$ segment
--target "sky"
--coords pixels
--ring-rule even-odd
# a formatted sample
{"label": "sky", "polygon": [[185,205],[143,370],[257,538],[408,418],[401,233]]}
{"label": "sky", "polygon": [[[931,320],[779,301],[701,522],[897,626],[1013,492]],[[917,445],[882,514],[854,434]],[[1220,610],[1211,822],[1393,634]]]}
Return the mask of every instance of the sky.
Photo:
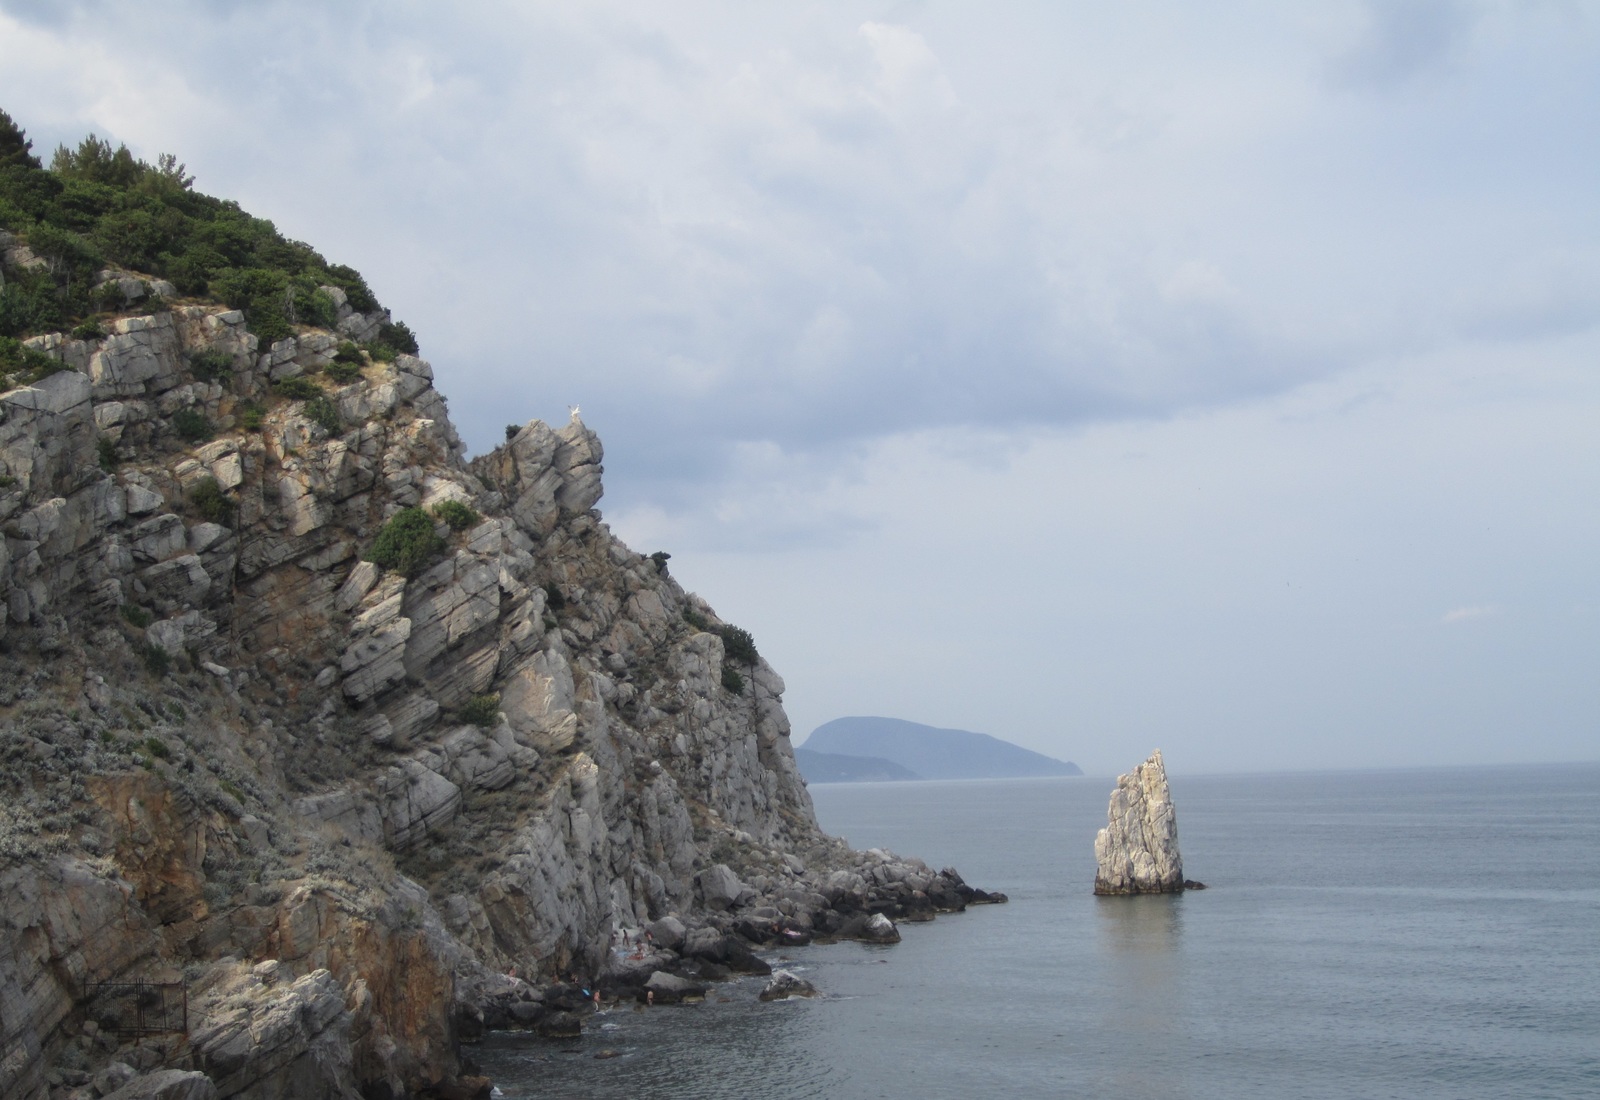
{"label": "sky", "polygon": [[674,576],[744,628],[785,678],[795,740],[840,715],[884,715],[990,733],[1109,776],[1161,746],[1172,774],[1600,760],[1600,8],[1580,0],[1259,0],[1006,3],[364,2],[0,0],[0,102],[44,153],[93,131],[148,159],[173,151],[208,193],[227,197],[362,273],[416,334],[474,454],[496,446],[507,422],[564,421],[574,403],[606,444],[605,521],[639,552],[670,551]]}

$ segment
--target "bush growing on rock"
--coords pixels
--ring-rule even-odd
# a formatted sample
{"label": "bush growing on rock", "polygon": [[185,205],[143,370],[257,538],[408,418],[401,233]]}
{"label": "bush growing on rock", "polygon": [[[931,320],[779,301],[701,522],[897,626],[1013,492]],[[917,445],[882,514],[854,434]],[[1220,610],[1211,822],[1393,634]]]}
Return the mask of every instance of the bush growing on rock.
{"label": "bush growing on rock", "polygon": [[232,377],[234,364],[233,357],[225,352],[215,349],[207,349],[192,356],[189,361],[190,369],[197,379],[204,381],[224,381]]}
{"label": "bush growing on rock", "polygon": [[402,508],[384,525],[365,557],[383,568],[399,572],[408,577],[416,576],[445,547],[445,543],[436,533],[433,519],[420,507]]}
{"label": "bush growing on rock", "polygon": [[[0,289],[0,335],[24,336],[67,329],[95,309],[120,310],[125,306],[115,282],[93,288],[91,278],[107,261],[170,280],[181,294],[218,296],[245,312],[248,328],[267,343],[292,334],[295,323],[331,327],[336,318],[335,302],[320,286],[339,287],[354,311],[368,316],[383,309],[359,273],[346,265],[330,264],[309,245],[284,238],[269,220],[253,217],[232,203],[193,191],[194,177],[169,153],[150,164],[92,134],[75,147],[58,147],[48,169],[31,152],[31,142],[8,116],[0,117],[0,224],[22,236],[30,248],[50,266],[44,272],[8,275]],[[400,326],[383,337],[395,348],[406,352],[409,332]]]}
{"label": "bush growing on rock", "polygon": [[120,612],[123,618],[135,627],[142,629],[149,626],[154,620],[154,616],[149,611],[134,604],[123,603],[120,608]]}
{"label": "bush growing on rock", "polygon": [[201,516],[210,522],[226,525],[231,524],[235,511],[235,505],[225,494],[217,481],[213,478],[207,477],[198,481],[190,493],[190,502]]}
{"label": "bush growing on rock", "polygon": [[115,445],[109,437],[101,436],[96,440],[96,446],[98,463],[102,470],[110,472],[116,469],[119,461]]}
{"label": "bush growing on rock", "polygon": [[336,406],[325,396],[320,393],[307,401],[302,411],[306,418],[321,427],[330,435],[337,434],[342,426],[342,418]]}
{"label": "bush growing on rock", "polygon": [[181,438],[188,442],[200,442],[210,438],[214,430],[213,426],[203,413],[194,408],[178,409],[172,416],[171,423],[174,430]]}
{"label": "bush growing on rock", "polygon": [[457,712],[461,721],[485,728],[493,726],[498,720],[500,703],[500,697],[497,693],[472,696]]}
{"label": "bush growing on rock", "polygon": [[279,380],[273,384],[274,390],[281,395],[293,400],[308,400],[322,395],[322,388],[312,379],[302,376],[298,376]]}
{"label": "bush growing on rock", "polygon": [[247,431],[259,431],[264,423],[265,411],[263,407],[256,403],[249,403],[239,408],[239,425]]}
{"label": "bush growing on rock", "polygon": [[448,499],[433,506],[433,514],[448,525],[451,530],[459,532],[480,523],[481,516],[475,509],[458,500]]}
{"label": "bush growing on rock", "polygon": [[714,632],[723,640],[725,657],[729,660],[752,665],[759,657],[752,635],[748,631],[730,624],[725,624],[715,628]]}
{"label": "bush growing on rock", "polygon": [[65,365],[11,337],[0,336],[0,389],[31,385],[49,375],[67,369]]}
{"label": "bush growing on rock", "polygon": [[324,372],[336,382],[342,385],[346,385],[354,382],[361,378],[361,369],[358,364],[349,362],[335,360],[326,367]]}
{"label": "bush growing on rock", "polygon": [[733,694],[742,695],[744,686],[744,678],[735,668],[725,664],[722,671],[721,681],[724,688]]}

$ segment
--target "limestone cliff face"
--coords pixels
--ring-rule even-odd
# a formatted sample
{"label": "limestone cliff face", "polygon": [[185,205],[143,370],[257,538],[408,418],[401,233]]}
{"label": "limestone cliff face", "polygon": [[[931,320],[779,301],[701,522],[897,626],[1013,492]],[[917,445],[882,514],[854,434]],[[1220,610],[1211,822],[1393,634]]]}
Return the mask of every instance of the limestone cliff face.
{"label": "limestone cliff face", "polygon": [[1099,831],[1094,844],[1098,868],[1094,890],[1099,895],[1117,895],[1180,892],[1184,889],[1183,866],[1178,846],[1177,825],[1160,749],[1131,772],[1120,776],[1110,799],[1107,826]]}
{"label": "limestone cliff face", "polygon": [[[958,881],[882,855],[860,856],[819,832],[789,745],[781,678],[758,657],[729,677],[720,619],[654,562],[620,543],[599,519],[602,445],[583,424],[527,423],[496,450],[468,463],[426,362],[410,355],[330,371],[342,338],[363,339],[381,319],[354,315],[336,289],[338,333],[308,329],[263,350],[235,311],[202,302],[119,319],[93,340],[48,335],[29,342],[65,369],[0,396],[0,806],[0,1095],[59,1096],[111,1055],[204,1074],[221,1096],[410,1095],[457,1074],[456,1032],[512,966],[523,975],[602,974],[612,931],[670,917],[688,942],[712,943],[739,918],[745,935],[896,897],[931,914]],[[190,1035],[128,1044],[96,1024],[96,982],[184,980],[190,993]],[[408,577],[363,559],[385,522],[403,508],[466,504],[477,517],[460,531],[436,524],[442,548]],[[295,378],[322,388],[321,398],[290,397]]]}

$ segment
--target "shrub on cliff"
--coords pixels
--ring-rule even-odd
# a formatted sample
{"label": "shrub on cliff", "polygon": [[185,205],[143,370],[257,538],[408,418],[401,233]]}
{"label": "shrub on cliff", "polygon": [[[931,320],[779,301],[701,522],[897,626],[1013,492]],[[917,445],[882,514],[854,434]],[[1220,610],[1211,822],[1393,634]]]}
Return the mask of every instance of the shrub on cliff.
{"label": "shrub on cliff", "polygon": [[498,693],[472,696],[457,712],[459,720],[485,728],[495,725],[498,721],[500,700]]}
{"label": "shrub on cliff", "polygon": [[30,385],[51,374],[67,369],[64,364],[12,338],[0,336],[0,389],[8,389],[19,386]]}
{"label": "shrub on cliff", "polygon": [[341,415],[336,405],[320,392],[306,402],[302,410],[304,416],[321,427],[330,435],[337,434],[343,425]]}
{"label": "shrub on cliff", "polygon": [[278,394],[293,400],[307,400],[322,396],[323,390],[314,380],[301,376],[279,379],[272,387]]}
{"label": "shrub on cliff", "polygon": [[[8,273],[0,292],[0,335],[22,336],[69,328],[98,305],[115,310],[123,305],[111,295],[97,303],[88,279],[107,261],[168,279],[184,295],[221,297],[245,311],[248,328],[267,343],[292,333],[294,324],[333,325],[335,302],[320,286],[341,288],[351,308],[366,315],[382,310],[360,273],[345,265],[331,264],[307,244],[284,238],[270,221],[246,214],[238,205],[193,191],[194,178],[172,154],[162,154],[153,165],[91,134],[75,147],[58,147],[47,170],[31,151],[31,142],[9,116],[0,111],[0,227],[16,232],[50,267],[45,273]],[[398,351],[413,350],[409,331],[398,325],[380,337]]]}
{"label": "shrub on cliff", "polygon": [[190,492],[190,502],[201,516],[210,522],[226,525],[231,524],[235,511],[235,505],[225,494],[218,482],[213,478],[206,477],[198,481]]}
{"label": "shrub on cliff", "polygon": [[365,558],[386,569],[399,572],[408,577],[413,577],[429,564],[433,558],[445,549],[445,543],[436,533],[433,520],[420,506],[401,509],[382,528]]}
{"label": "shrub on cliff", "polygon": [[226,381],[232,377],[234,366],[234,359],[232,355],[217,349],[206,349],[191,356],[189,360],[189,368],[196,378],[203,381]]}
{"label": "shrub on cliff", "polygon": [[477,511],[461,501],[450,499],[441,502],[433,506],[433,514],[453,530],[459,532],[480,523],[481,517]]}
{"label": "shrub on cliff", "polygon": [[725,659],[752,665],[759,657],[752,635],[748,631],[730,624],[725,624],[715,628],[714,632],[723,640]]}
{"label": "shrub on cliff", "polygon": [[191,408],[184,408],[175,411],[170,421],[175,432],[188,443],[201,442],[211,438],[215,428],[201,411]]}

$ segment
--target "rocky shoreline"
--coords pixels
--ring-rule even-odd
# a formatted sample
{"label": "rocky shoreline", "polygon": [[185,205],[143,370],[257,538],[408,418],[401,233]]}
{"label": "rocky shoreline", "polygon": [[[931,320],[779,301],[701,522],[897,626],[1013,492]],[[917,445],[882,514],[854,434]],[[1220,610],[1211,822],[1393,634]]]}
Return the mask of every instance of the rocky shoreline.
{"label": "rocky shoreline", "polygon": [[[427,361],[369,344],[388,317],[357,313],[337,287],[322,287],[333,322],[260,346],[239,310],[173,293],[141,273],[114,269],[102,281],[127,299],[94,327],[24,341],[39,369],[0,396],[0,772],[10,797],[0,804],[0,1094],[34,1100],[152,1097],[417,1097],[468,1094],[459,1045],[489,1029],[570,1026],[572,982],[608,997],[665,1000],[720,977],[759,970],[758,949],[809,939],[893,940],[901,923],[1000,899],[911,859],[854,850],[821,832],[789,742],[782,681],[745,634],[670,576],[665,557],[629,549],[601,521],[601,442],[583,423],[511,425],[504,445],[468,463]],[[0,273],[32,270],[38,261],[19,237],[0,232]],[[637,960],[613,955],[614,935],[649,931],[651,951]],[[181,995],[181,1024],[154,1012]]]}

